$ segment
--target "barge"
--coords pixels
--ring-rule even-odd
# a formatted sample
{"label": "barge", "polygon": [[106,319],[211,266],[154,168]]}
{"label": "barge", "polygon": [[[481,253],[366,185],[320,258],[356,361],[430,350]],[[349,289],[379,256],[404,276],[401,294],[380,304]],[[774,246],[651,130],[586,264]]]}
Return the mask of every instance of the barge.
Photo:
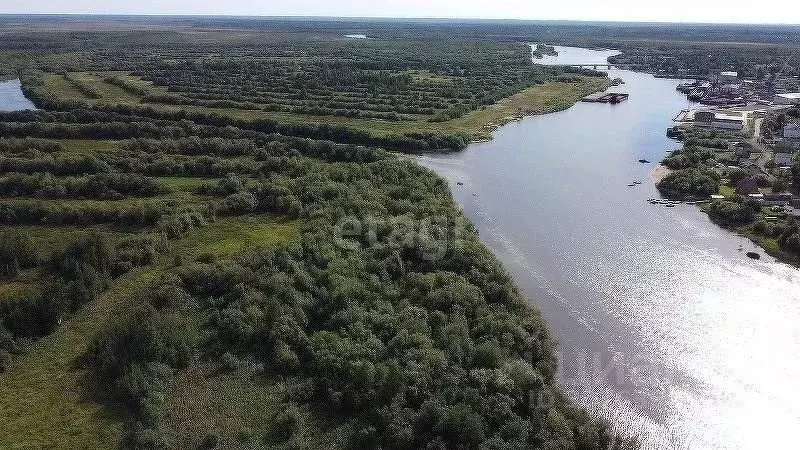
{"label": "barge", "polygon": [[616,104],[628,100],[630,94],[624,93],[595,93],[584,97],[580,100],[583,102],[598,103],[605,103]]}

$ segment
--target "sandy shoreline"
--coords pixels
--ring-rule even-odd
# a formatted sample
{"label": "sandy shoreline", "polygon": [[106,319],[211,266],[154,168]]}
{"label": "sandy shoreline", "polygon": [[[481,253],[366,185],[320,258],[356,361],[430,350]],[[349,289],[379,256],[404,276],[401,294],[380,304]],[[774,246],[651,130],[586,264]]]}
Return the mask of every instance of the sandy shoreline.
{"label": "sandy shoreline", "polygon": [[665,177],[672,172],[672,170],[660,164],[656,164],[652,169],[650,175],[656,185],[658,183]]}

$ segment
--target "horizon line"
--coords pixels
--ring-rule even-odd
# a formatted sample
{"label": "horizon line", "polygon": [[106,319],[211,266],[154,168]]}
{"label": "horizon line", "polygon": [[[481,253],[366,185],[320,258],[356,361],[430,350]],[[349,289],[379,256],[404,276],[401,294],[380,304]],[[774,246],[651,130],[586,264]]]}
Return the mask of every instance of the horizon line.
{"label": "horizon line", "polygon": [[424,17],[398,16],[394,17],[382,16],[341,16],[307,15],[303,14],[289,15],[232,14],[218,13],[205,14],[197,13],[112,13],[99,12],[95,13],[79,12],[0,12],[0,17],[11,16],[32,16],[91,17],[106,18],[113,17],[150,18],[154,17],[163,18],[241,18],[264,19],[311,19],[344,20],[410,21],[466,21],[489,22],[555,22],[578,23],[625,24],[663,24],[686,25],[716,25],[753,26],[800,26],[800,22],[793,23],[783,22],[713,22],[691,21],[681,22],[669,21],[647,20],[638,21],[632,20],[582,19],[530,18],[491,18],[469,17]]}

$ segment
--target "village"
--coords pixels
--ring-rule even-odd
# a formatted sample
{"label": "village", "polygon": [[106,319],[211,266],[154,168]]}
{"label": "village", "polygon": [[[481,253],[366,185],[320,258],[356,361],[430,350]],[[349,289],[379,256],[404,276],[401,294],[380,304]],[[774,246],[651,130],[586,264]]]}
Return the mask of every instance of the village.
{"label": "village", "polygon": [[[800,95],[797,77],[776,78],[770,86],[751,80],[740,80],[736,72],[722,72],[718,75],[679,85],[676,89],[686,94],[688,99],[700,103],[701,107],[681,110],[674,119],[675,126],[668,130],[668,136],[675,137],[683,130],[710,131],[717,141],[723,140],[726,145],[716,145],[713,149],[717,170],[724,175],[736,174],[727,181],[735,193],[758,200],[765,206],[776,207],[774,211],[784,211],[789,214],[800,216],[800,198],[788,191],[792,165],[796,163],[800,146]],[[723,186],[719,193],[711,195],[710,200],[721,200],[725,198],[727,186]],[[768,215],[767,220],[775,220]]]}

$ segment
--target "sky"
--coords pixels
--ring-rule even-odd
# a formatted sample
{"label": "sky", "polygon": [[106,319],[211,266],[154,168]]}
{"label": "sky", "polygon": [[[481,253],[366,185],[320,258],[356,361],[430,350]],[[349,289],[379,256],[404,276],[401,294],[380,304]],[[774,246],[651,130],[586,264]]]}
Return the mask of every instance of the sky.
{"label": "sky", "polygon": [[0,14],[53,13],[86,14],[244,15],[261,16],[393,17],[414,18],[465,18],[551,20],[628,21],[735,23],[777,23],[800,24],[800,0],[773,0],[765,2],[750,0],[675,0],[655,2],[644,0],[461,0],[203,0],[0,0]]}

